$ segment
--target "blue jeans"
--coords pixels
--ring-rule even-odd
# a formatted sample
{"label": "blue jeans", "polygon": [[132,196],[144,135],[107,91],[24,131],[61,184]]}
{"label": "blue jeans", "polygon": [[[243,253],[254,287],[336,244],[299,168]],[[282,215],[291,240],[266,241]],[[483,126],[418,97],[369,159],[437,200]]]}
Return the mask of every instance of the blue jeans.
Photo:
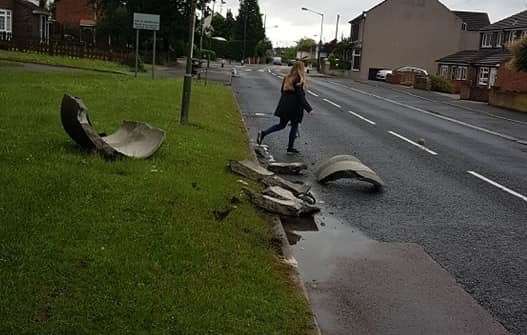
{"label": "blue jeans", "polygon": [[[279,124],[274,125],[269,128],[266,130],[262,131],[262,138],[272,133],[282,130],[287,127],[288,121],[284,119],[281,119]],[[294,143],[297,136],[299,123],[295,122],[291,122],[291,127],[289,135],[289,139],[288,148],[292,148],[294,147]]]}

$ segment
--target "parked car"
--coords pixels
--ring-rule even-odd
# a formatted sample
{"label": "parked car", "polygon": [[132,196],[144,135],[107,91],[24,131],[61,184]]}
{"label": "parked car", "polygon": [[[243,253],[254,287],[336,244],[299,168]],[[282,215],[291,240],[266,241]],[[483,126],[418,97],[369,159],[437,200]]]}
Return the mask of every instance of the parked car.
{"label": "parked car", "polygon": [[280,57],[274,57],[272,63],[274,65],[280,65],[281,67],[282,63],[282,58]]}
{"label": "parked car", "polygon": [[287,61],[287,65],[289,66],[293,66],[296,61],[293,59],[291,59]]}
{"label": "parked car", "polygon": [[382,81],[386,81],[387,77],[388,74],[392,74],[394,72],[391,70],[383,69],[385,70],[379,70],[376,75],[376,79]]}
{"label": "parked car", "polygon": [[421,68],[410,66],[405,66],[396,69],[392,71],[395,72],[412,72],[428,77],[429,75],[427,71]]}

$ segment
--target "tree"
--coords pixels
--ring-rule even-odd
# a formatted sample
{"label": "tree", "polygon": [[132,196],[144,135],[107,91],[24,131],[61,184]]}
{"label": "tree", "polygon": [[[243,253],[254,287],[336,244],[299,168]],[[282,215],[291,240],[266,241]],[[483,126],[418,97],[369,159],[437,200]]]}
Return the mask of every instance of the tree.
{"label": "tree", "polygon": [[245,57],[252,57],[256,56],[256,47],[259,42],[265,39],[265,28],[264,28],[259,6],[257,0],[243,0],[241,3],[239,13],[236,19],[233,31],[233,36],[235,41],[234,46],[239,53],[238,59]]}
{"label": "tree", "polygon": [[300,51],[311,51],[317,44],[313,39],[307,38],[301,38],[297,43],[297,50]]}
{"label": "tree", "polygon": [[516,42],[511,46],[511,50],[513,57],[511,63],[513,67],[516,71],[520,71],[527,72],[527,37],[524,38]]}
{"label": "tree", "polygon": [[265,39],[258,42],[256,46],[256,55],[259,57],[266,57],[269,55],[269,51],[273,49],[272,42],[266,38]]}

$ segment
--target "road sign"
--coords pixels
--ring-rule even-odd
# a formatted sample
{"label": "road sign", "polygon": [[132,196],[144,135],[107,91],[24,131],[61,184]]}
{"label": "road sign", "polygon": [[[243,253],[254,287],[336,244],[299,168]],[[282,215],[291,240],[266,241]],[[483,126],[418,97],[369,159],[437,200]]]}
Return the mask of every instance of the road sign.
{"label": "road sign", "polygon": [[158,15],[139,13],[134,13],[134,15],[133,28],[139,30],[144,30],[159,31],[160,27],[160,16]]}
{"label": "road sign", "polygon": [[152,73],[152,78],[155,79],[156,48],[156,44],[157,38],[156,34],[160,29],[160,15],[139,13],[134,13],[133,22],[133,27],[136,31],[136,51],[135,74],[136,78],[138,73],[139,55],[139,42],[140,30],[148,30],[153,31],[153,50]]}

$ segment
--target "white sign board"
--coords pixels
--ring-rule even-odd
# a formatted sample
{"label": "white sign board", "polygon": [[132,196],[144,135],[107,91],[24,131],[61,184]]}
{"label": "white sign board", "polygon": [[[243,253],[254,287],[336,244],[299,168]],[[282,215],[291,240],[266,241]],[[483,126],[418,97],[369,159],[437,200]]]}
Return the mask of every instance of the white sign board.
{"label": "white sign board", "polygon": [[134,29],[143,30],[159,31],[160,27],[160,16],[158,15],[138,13],[134,13],[134,18],[133,27]]}

